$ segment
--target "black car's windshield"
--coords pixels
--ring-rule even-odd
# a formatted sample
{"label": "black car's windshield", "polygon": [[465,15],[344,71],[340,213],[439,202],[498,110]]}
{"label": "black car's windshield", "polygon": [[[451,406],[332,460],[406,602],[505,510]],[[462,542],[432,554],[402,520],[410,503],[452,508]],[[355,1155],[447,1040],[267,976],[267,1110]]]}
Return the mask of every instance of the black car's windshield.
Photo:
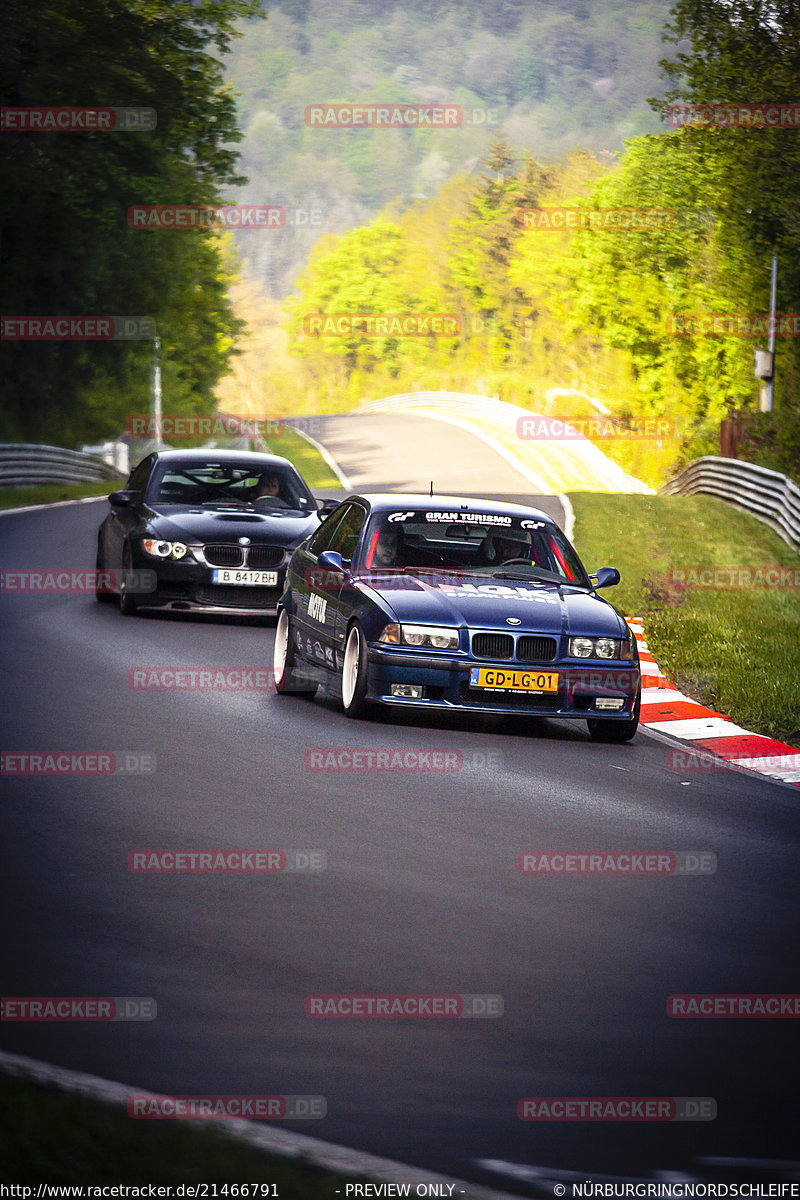
{"label": "black car's windshield", "polygon": [[459,512],[432,510],[402,511],[378,514],[371,521],[365,540],[361,570],[366,572],[415,573],[426,575],[431,572],[467,573],[534,583],[564,583],[589,588],[590,582],[575,551],[556,525],[549,521],[480,511]]}
{"label": "black car's windshield", "polygon": [[147,492],[147,502],[156,505],[188,505],[212,508],[248,509],[266,513],[290,510],[303,513],[316,509],[316,505],[299,475],[283,464],[260,466],[247,463],[181,460],[168,460],[157,464]]}

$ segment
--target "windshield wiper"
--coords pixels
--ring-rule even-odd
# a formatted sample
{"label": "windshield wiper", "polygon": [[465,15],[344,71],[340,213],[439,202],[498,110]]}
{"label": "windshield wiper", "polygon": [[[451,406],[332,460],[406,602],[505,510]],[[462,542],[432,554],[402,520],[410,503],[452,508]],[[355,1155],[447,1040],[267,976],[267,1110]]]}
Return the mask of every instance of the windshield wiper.
{"label": "windshield wiper", "polygon": [[493,578],[513,580],[531,583],[559,583],[563,581],[553,573],[545,572],[538,573],[535,575],[523,575],[510,572],[501,572],[493,571],[491,574]]}

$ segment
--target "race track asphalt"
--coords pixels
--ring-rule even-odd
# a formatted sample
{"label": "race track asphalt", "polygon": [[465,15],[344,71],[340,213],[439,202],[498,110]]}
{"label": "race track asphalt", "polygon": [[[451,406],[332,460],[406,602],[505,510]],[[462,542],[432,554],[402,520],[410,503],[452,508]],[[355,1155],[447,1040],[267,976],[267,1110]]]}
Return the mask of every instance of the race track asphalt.
{"label": "race track asphalt", "polygon": [[[1,592],[5,751],[136,751],[155,756],[153,773],[96,777],[3,776],[3,996],[148,996],[157,999],[158,1019],[139,1023],[0,1023],[2,1048],[168,1094],[322,1094],[328,1116],[287,1125],[306,1134],[531,1195],[536,1187],[485,1171],[479,1159],[629,1175],[688,1170],[704,1155],[797,1159],[797,1020],[675,1019],[665,1015],[671,993],[800,993],[797,793],[791,789],[730,771],[676,773],[667,767],[667,742],[641,731],[630,746],[595,745],[583,726],[428,714],[352,723],[329,700],[280,697],[268,691],[140,690],[129,684],[132,668],[271,668],[273,628],[242,620],[155,616],[127,618],[86,594],[14,595]],[[104,501],[0,517],[0,560],[4,568],[90,569]],[[522,1122],[516,1112],[519,1098],[547,1096],[714,1097],[719,1113],[713,1122],[623,1124]],[[305,1016],[304,997],[321,993],[414,993],[500,994],[504,1015],[494,1019],[316,1019]],[[519,872],[521,851],[708,851],[718,856],[716,873],[691,877],[543,877]],[[136,874],[126,864],[132,849],[219,848],[322,849],[328,869],[314,874]],[[451,771],[307,770],[306,751],[327,747],[460,752],[461,768]],[[492,474],[491,491],[527,495]]]}

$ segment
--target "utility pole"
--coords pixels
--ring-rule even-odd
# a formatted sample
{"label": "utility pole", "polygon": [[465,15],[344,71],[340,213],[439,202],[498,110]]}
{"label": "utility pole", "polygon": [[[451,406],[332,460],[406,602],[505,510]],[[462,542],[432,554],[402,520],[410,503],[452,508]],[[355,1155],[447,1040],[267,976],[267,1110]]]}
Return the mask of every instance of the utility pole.
{"label": "utility pole", "polygon": [[162,403],[160,357],[160,337],[154,336],[154,361],[152,395],[152,407],[154,423],[154,431],[157,449],[161,449],[162,443]]}
{"label": "utility pole", "polygon": [[767,361],[764,368],[768,373],[758,376],[764,380],[761,387],[759,409],[763,412],[771,412],[773,408],[774,386],[775,338],[776,307],[778,258],[777,250],[773,250],[771,276],[770,320]]}

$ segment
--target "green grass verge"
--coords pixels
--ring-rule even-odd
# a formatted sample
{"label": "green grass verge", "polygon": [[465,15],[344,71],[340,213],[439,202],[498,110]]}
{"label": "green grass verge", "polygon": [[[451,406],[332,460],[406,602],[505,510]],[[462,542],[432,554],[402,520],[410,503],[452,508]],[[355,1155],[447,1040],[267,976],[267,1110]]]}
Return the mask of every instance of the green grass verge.
{"label": "green grass verge", "polygon": [[312,490],[321,489],[341,489],[341,483],[316,449],[303,437],[288,426],[283,426],[280,436],[269,439],[269,452],[289,459],[307,482]]}
{"label": "green grass verge", "polygon": [[[756,519],[712,497],[629,496],[592,493],[570,493],[576,516],[575,545],[588,568],[615,565],[623,576],[621,585],[604,593],[626,616],[643,616],[648,644],[663,673],[678,685],[679,689],[748,729],[800,746],[800,573],[800,559],[783,540]],[[745,587],[740,573],[724,586],[704,586],[698,572],[734,568],[740,570],[788,566],[795,586],[776,583]]]}
{"label": "green grass verge", "polygon": [[71,1095],[27,1081],[0,1075],[0,1182],[30,1185],[43,1183],[157,1185],[185,1183],[270,1183],[281,1200],[334,1200],[337,1190],[343,1193],[345,1178],[283,1157],[268,1154],[230,1138],[220,1128],[169,1120],[133,1120],[123,1108]]}
{"label": "green grass verge", "polygon": [[38,504],[47,504],[64,500],[72,500],[86,497],[107,495],[117,487],[121,487],[123,482],[122,478],[118,481],[108,480],[75,484],[45,484],[28,487],[12,487],[0,489],[0,509],[21,507]]}

